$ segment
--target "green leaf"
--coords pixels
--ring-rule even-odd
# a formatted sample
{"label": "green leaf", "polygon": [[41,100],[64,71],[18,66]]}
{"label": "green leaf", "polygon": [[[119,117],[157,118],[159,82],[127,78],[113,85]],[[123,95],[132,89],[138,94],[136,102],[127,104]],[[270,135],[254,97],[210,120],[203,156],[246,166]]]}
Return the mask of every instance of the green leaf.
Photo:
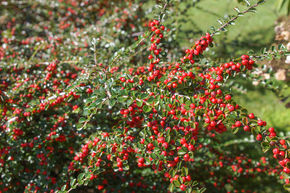
{"label": "green leaf", "polygon": [[149,95],[146,93],[142,93],[140,97],[142,99],[146,99]]}
{"label": "green leaf", "polygon": [[243,0],[246,2],[247,6],[250,6],[251,5],[249,1],[247,0]]}
{"label": "green leaf", "polygon": [[[286,167],[290,168],[290,162],[287,162]],[[288,154],[289,156],[289,153]]]}
{"label": "green leaf", "polygon": [[183,167],[182,170],[182,174],[185,176],[189,175],[188,174],[188,168],[187,167]]}
{"label": "green leaf", "polygon": [[186,147],[182,147],[178,152],[178,155],[182,155],[186,154],[187,150],[187,148]]}
{"label": "green leaf", "polygon": [[[171,139],[171,136],[168,134],[167,136],[166,134],[165,141],[169,143]],[[168,129],[168,131],[169,131],[169,130]]]}
{"label": "green leaf", "polygon": [[132,104],[133,102],[132,98],[131,100],[130,98],[128,101],[127,99],[127,104],[128,106]]}
{"label": "green leaf", "polygon": [[239,131],[239,127],[236,127],[232,129],[232,133],[235,134]]}
{"label": "green leaf", "polygon": [[61,189],[61,191],[65,191],[66,190],[66,186],[68,185],[64,185]]}
{"label": "green leaf", "polygon": [[123,96],[119,96],[121,97],[118,97],[118,101],[121,103],[125,102],[125,101],[128,99]]}
{"label": "green leaf", "polygon": [[283,186],[285,190],[290,191],[290,184],[286,184]]}
{"label": "green leaf", "polygon": [[79,123],[84,123],[86,120],[86,118],[82,117],[79,119]]}
{"label": "green leaf", "polygon": [[150,105],[151,104],[154,102],[154,97],[152,96],[151,95],[147,101]]}
{"label": "green leaf", "polygon": [[195,180],[192,184],[192,186],[197,186],[198,184],[197,180],[196,182]]}
{"label": "green leaf", "polygon": [[111,99],[110,101],[109,99],[109,104],[111,107],[115,106],[116,102],[116,100],[115,99]]}
{"label": "green leaf", "polygon": [[138,107],[141,107],[143,105],[143,101],[139,100],[138,99],[136,103]]}
{"label": "green leaf", "polygon": [[180,182],[178,180],[174,180],[173,183],[175,187],[180,187]]}
{"label": "green leaf", "polygon": [[143,111],[146,113],[150,112],[152,109],[152,107],[148,105],[144,105],[146,106],[143,106]]}
{"label": "green leaf", "polygon": [[206,191],[206,188],[201,188],[199,191],[199,193],[202,193]]}
{"label": "green leaf", "polygon": [[172,182],[169,186],[169,191],[172,192],[173,192],[174,188],[174,184]]}
{"label": "green leaf", "polygon": [[191,103],[193,103],[189,100],[186,100],[185,104],[188,110],[188,108],[189,108]]}
{"label": "green leaf", "polygon": [[79,173],[77,180],[78,178],[78,183],[81,184],[83,184],[83,178],[85,177],[86,173],[81,173],[80,175]]}
{"label": "green leaf", "polygon": [[149,156],[154,160],[157,158],[157,155],[153,153]]}
{"label": "green leaf", "polygon": [[233,9],[239,13],[240,13],[240,11],[237,7]]}
{"label": "green leaf", "polygon": [[195,140],[193,139],[192,138],[190,142],[193,146],[195,144]]}
{"label": "green leaf", "polygon": [[75,187],[76,179],[72,179],[70,183],[71,187]]}
{"label": "green leaf", "polygon": [[[90,110],[87,108],[85,108],[83,112],[84,117],[85,116],[88,116],[90,114]],[[76,109],[79,110],[81,108]]]}
{"label": "green leaf", "polygon": [[261,144],[262,150],[265,154],[270,148],[270,146],[269,142],[262,142]]}

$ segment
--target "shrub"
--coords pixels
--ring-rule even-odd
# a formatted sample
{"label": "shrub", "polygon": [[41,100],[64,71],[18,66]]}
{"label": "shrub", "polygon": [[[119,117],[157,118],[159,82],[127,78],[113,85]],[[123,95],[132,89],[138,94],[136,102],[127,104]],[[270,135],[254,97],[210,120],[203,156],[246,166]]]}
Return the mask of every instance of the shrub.
{"label": "shrub", "polygon": [[[260,67],[256,63],[257,55],[244,55],[226,62],[218,63],[205,53],[213,46],[215,34],[222,31],[240,16],[254,10],[263,1],[259,1],[222,23],[220,27],[204,35],[182,54],[178,41],[174,39],[174,31],[163,24],[168,8],[173,4],[166,0],[162,6],[151,10],[156,19],[150,19],[151,14],[145,12],[142,3],[133,1],[64,1],[60,1],[34,2],[25,4],[9,2],[4,3],[8,8],[3,17],[1,60],[1,108],[0,169],[1,173],[0,192],[13,192],[141,192],[233,192],[282,191],[279,183],[283,183],[285,188],[289,190],[289,141],[287,137],[278,137],[276,130],[238,104],[232,99],[233,95],[226,82],[237,77],[253,79],[251,72]],[[260,57],[283,53],[283,49],[265,54]],[[15,10],[21,10],[15,17],[11,18]]]}

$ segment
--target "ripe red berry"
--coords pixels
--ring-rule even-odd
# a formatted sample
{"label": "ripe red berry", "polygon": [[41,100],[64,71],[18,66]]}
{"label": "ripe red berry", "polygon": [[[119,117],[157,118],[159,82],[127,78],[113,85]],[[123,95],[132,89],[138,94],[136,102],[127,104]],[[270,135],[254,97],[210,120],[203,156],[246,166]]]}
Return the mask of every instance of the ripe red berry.
{"label": "ripe red berry", "polygon": [[183,158],[185,160],[183,161],[188,161],[190,157],[189,156],[188,154],[185,154]]}
{"label": "ripe red berry", "polygon": [[186,178],[187,181],[191,181],[191,176],[189,175],[187,175]]}
{"label": "ripe red berry", "polygon": [[245,125],[243,129],[245,129],[243,130],[247,132],[250,131],[250,127],[246,125],[246,127]]}
{"label": "ripe red berry", "polygon": [[159,55],[160,51],[156,49],[155,51],[154,49],[154,54],[157,55]]}
{"label": "ripe red berry", "polygon": [[280,156],[284,158],[285,154],[285,152],[284,151],[280,151],[279,154]]}
{"label": "ripe red berry", "polygon": [[264,125],[264,121],[260,120],[259,119],[257,123],[259,126],[263,126]]}
{"label": "ripe red berry", "polygon": [[147,147],[149,150],[153,149],[154,145],[151,143],[150,142],[147,146]]}
{"label": "ripe red berry", "polygon": [[254,119],[255,117],[253,113],[250,113],[249,116],[250,119]]}
{"label": "ripe red berry", "polygon": [[267,130],[271,133],[275,132],[275,129],[272,127],[271,127]]}
{"label": "ripe red berry", "polygon": [[248,64],[248,60],[242,60],[242,65],[243,65],[247,66]]}
{"label": "ripe red berry", "polygon": [[117,163],[117,167],[122,167],[123,165],[124,164],[120,161],[118,162]]}
{"label": "ripe red berry", "polygon": [[243,124],[239,121],[236,121],[235,124],[236,127],[239,127]]}
{"label": "ripe red berry", "polygon": [[144,160],[146,160],[142,157],[138,159],[139,164],[140,163],[144,163]]}
{"label": "ripe red berry", "polygon": [[180,187],[181,190],[184,191],[186,190],[186,185],[185,184],[181,184]]}
{"label": "ripe red berry", "polygon": [[262,140],[262,136],[263,135],[259,134],[256,136],[256,140],[261,141]]}
{"label": "ripe red berry", "polygon": [[283,139],[282,139],[279,141],[281,145],[285,145],[286,141]]}
{"label": "ripe red berry", "polygon": [[249,58],[249,56],[247,55],[242,55],[241,58],[243,60],[248,60]]}
{"label": "ripe red berry", "polygon": [[89,94],[93,92],[94,91],[90,88],[89,88],[85,91]]}
{"label": "ripe red berry", "polygon": [[181,145],[186,144],[186,139],[185,138],[181,138],[180,143],[183,144]]}
{"label": "ripe red berry", "polygon": [[288,173],[286,174],[290,174],[290,169],[286,167],[284,167],[283,172]]}
{"label": "ripe red berry", "polygon": [[176,163],[179,162],[179,157],[175,157],[174,160]]}
{"label": "ripe red berry", "polygon": [[273,150],[273,154],[278,154],[279,153],[279,149],[278,148],[274,148]]}
{"label": "ripe red berry", "polygon": [[225,100],[231,100],[231,96],[230,95],[226,95],[225,98]]}

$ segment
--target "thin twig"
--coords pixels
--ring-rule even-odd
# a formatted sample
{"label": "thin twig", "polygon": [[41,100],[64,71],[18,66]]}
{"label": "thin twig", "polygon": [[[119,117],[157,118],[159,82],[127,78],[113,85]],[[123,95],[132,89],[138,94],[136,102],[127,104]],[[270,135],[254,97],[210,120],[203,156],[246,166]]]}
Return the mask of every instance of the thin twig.
{"label": "thin twig", "polygon": [[163,18],[161,18],[165,11],[167,6],[168,6],[168,2],[170,1],[167,1],[164,5],[161,12],[159,16],[159,20],[161,23],[161,19]]}
{"label": "thin twig", "polygon": [[[120,53],[116,56],[115,57],[112,61],[112,62],[109,63],[112,64],[121,56],[121,53]],[[139,43],[136,45],[138,46],[147,38],[142,38],[144,39],[141,39]],[[130,48],[132,45],[125,50],[128,50],[128,48],[131,53],[133,51],[131,50],[130,49]]]}
{"label": "thin twig", "polygon": [[93,47],[94,45],[94,61],[95,65],[97,65],[97,61],[96,48],[96,44],[94,43]]}
{"label": "thin twig", "polygon": [[237,14],[239,15],[237,15],[221,26],[221,27],[211,34],[212,36],[216,34],[218,32],[223,30],[224,29],[234,21],[239,18],[241,14],[245,14],[249,12],[250,12],[250,10],[258,6],[264,2],[266,1],[259,1],[259,2],[251,6],[246,10],[239,13]]}

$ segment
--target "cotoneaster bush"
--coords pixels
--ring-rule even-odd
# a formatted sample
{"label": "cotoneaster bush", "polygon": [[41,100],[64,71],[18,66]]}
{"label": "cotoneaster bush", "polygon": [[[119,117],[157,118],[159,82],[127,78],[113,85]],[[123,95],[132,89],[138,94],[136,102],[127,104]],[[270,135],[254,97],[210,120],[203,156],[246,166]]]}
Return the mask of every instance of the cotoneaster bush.
{"label": "cotoneaster bush", "polygon": [[[258,1],[225,23],[220,28],[197,39],[193,46],[185,50],[181,59],[175,59],[182,54],[178,42],[173,38],[174,30],[163,24],[164,19],[174,2],[165,1],[160,8],[153,10],[156,18],[149,18],[150,14],[143,9],[143,4],[137,1],[65,1],[59,0],[46,2],[37,1],[24,4],[11,1],[4,4],[7,8],[1,29],[1,111],[0,166],[1,177],[0,192],[163,192],[281,192],[289,188],[290,160],[289,141],[288,137],[279,137],[276,130],[232,100],[233,95],[226,83],[236,77],[253,78],[251,73],[258,68],[257,55],[244,55],[218,64],[205,54],[214,44],[215,33],[223,30],[240,15],[252,10],[263,1]],[[16,10],[21,10],[15,17],[11,17]]]}

